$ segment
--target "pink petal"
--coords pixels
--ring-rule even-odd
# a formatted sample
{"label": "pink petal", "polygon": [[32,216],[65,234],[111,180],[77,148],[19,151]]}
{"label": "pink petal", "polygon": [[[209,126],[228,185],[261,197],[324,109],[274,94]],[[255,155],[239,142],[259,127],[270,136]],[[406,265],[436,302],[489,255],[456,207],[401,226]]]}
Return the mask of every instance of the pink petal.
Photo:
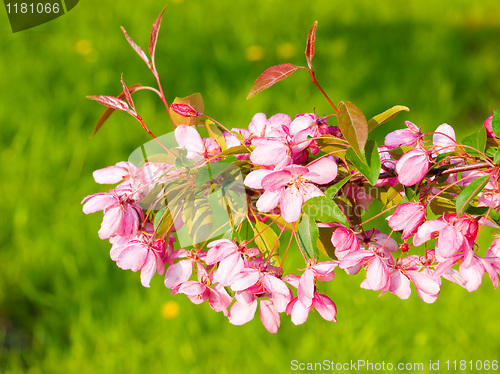
{"label": "pink petal", "polygon": [[174,288],[183,283],[184,282],[188,281],[192,273],[192,264],[191,260],[182,260],[173,265],[168,267],[165,276],[165,286],[170,289]]}
{"label": "pink petal", "polygon": [[315,123],[314,119],[308,116],[300,116],[296,118],[291,122],[289,130],[291,135],[295,135],[300,132],[306,129],[309,129],[310,126],[314,121]]}
{"label": "pink petal", "polygon": [[320,184],[326,184],[334,180],[337,175],[337,165],[335,161],[329,158],[325,157],[318,160],[307,165],[309,171],[302,176],[303,178],[315,183]]}
{"label": "pink petal", "polygon": [[396,130],[386,135],[384,144],[389,148],[394,148],[403,145],[410,146],[414,146],[419,136],[409,129],[399,129],[401,130]]}
{"label": "pink petal", "polygon": [[456,229],[452,226],[446,225],[439,233],[438,239],[437,239],[435,252],[436,254],[436,258],[440,261],[443,259],[449,258],[455,255],[460,249],[464,243],[465,239],[461,233]]}
{"label": "pink petal", "polygon": [[312,184],[308,183],[303,183],[299,185],[299,192],[302,196],[303,201],[306,201],[314,197],[321,196],[325,196],[325,195],[319,188]]}
{"label": "pink petal", "polygon": [[229,314],[229,322],[234,325],[242,325],[248,322],[253,319],[257,308],[257,299],[255,299],[249,304],[243,303],[239,301],[236,301],[231,308]]}
{"label": "pink petal", "polygon": [[299,300],[298,302],[298,298],[294,298],[296,299],[292,300],[287,308],[287,314],[291,314],[291,321],[296,325],[300,325],[306,322],[310,309],[310,308],[305,307]]}
{"label": "pink petal", "polygon": [[179,293],[183,293],[189,296],[193,296],[200,295],[205,291],[207,287],[203,284],[199,282],[195,281],[186,281],[181,284],[179,289]]}
{"label": "pink petal", "polygon": [[277,191],[271,191],[267,190],[260,196],[256,204],[256,206],[259,212],[268,212],[276,207],[280,201],[281,198],[285,191],[285,187]]}
{"label": "pink petal", "polygon": [[220,239],[209,243],[207,247],[210,248],[206,255],[205,262],[208,266],[216,263],[222,260],[237,251],[238,251],[237,245],[233,242],[227,239]]}
{"label": "pink petal", "polygon": [[93,176],[96,183],[103,184],[114,184],[122,181],[123,177],[127,176],[129,174],[127,170],[122,167],[116,166],[110,166],[105,168],[96,170],[93,172]]}
{"label": "pink petal", "polygon": [[408,299],[411,294],[411,290],[410,283],[409,279],[405,276],[399,271],[395,271],[393,275],[391,276],[390,280],[390,284],[389,291],[397,296],[402,299]]}
{"label": "pink petal", "polygon": [[419,148],[415,148],[404,154],[398,161],[396,165],[396,170],[398,174],[398,181],[405,186],[412,186],[423,180],[427,173],[430,167],[430,163],[428,157],[427,152]]}
{"label": "pink petal", "polygon": [[275,307],[273,303],[269,300],[261,299],[260,306],[260,312],[261,320],[265,328],[271,333],[277,333],[279,329],[280,325],[280,316]]}
{"label": "pink petal", "polygon": [[416,233],[413,238],[413,246],[419,246],[429,240],[432,239],[433,233],[438,232],[448,226],[445,222],[436,220],[431,220],[433,221],[428,221],[423,223],[418,229]]}
{"label": "pink petal", "polygon": [[264,135],[265,126],[267,121],[267,116],[263,113],[258,113],[253,116],[253,117],[248,127],[248,128],[251,132],[253,134],[259,137],[263,137]]}
{"label": "pink petal", "polygon": [[284,144],[280,142],[274,141],[267,141],[266,145],[261,145],[254,149],[250,155],[250,159],[253,164],[259,165],[270,166],[275,165],[287,158],[289,148]]}
{"label": "pink petal", "polygon": [[224,259],[220,262],[216,272],[216,277],[217,281],[223,286],[230,286],[237,274],[241,272],[244,268],[244,262],[239,253],[234,253]]}
{"label": "pink petal", "polygon": [[386,264],[376,255],[374,259],[368,268],[366,274],[366,279],[370,288],[375,291],[383,289],[387,284],[389,280],[389,272]]}
{"label": "pink petal", "polygon": [[123,227],[122,227],[124,215],[123,209],[119,206],[108,209],[104,215],[100,230],[98,232],[99,237],[102,239],[107,239],[113,236],[123,234]]}
{"label": "pink petal", "polygon": [[303,201],[302,195],[298,189],[293,185],[290,187],[286,188],[280,200],[281,209],[281,213],[285,221],[290,222],[296,222],[300,217],[302,209],[302,205]]}
{"label": "pink petal", "polygon": [[136,242],[131,244],[124,247],[117,258],[116,262],[119,267],[123,269],[129,269],[135,272],[141,269],[145,262],[148,254],[148,246],[142,243]]}
{"label": "pink petal", "polygon": [[450,152],[454,151],[456,145],[455,138],[455,133],[454,128],[447,124],[443,124],[438,127],[433,135],[433,144],[437,153],[441,154],[442,153]]}
{"label": "pink petal", "polygon": [[482,284],[482,280],[485,272],[484,268],[480,260],[476,257],[472,260],[472,264],[468,267],[463,266],[463,263],[459,268],[459,272],[462,278],[465,282],[465,288],[470,292],[476,291],[480,286]]}
{"label": "pink petal", "polygon": [[106,193],[98,193],[93,195],[88,196],[82,201],[86,203],[85,204],[82,209],[85,214],[93,213],[98,211],[107,209],[111,206],[119,204],[119,200],[116,196]]}
{"label": "pink petal", "polygon": [[243,291],[256,284],[260,278],[259,270],[255,269],[246,270],[241,272],[231,285],[231,289],[234,291]]}
{"label": "pink petal", "polygon": [[273,172],[272,170],[262,169],[258,169],[249,173],[245,178],[244,182],[245,186],[249,187],[253,189],[263,189],[262,185],[262,181],[265,177]]}
{"label": "pink petal", "polygon": [[147,257],[142,267],[141,272],[140,279],[141,277],[141,284],[145,287],[150,287],[150,282],[152,278],[156,272],[157,268],[157,258],[154,253],[153,251],[148,251]]}
{"label": "pink petal", "polygon": [[204,143],[201,137],[197,131],[192,127],[184,125],[179,125],[175,130],[175,137],[177,142],[181,148],[184,148],[190,152],[200,153],[204,153],[205,149],[204,147]]}
{"label": "pink petal", "polygon": [[264,189],[272,191],[276,191],[285,186],[292,180],[292,176],[290,172],[286,170],[276,171],[269,174],[263,178],[261,184]]}
{"label": "pink petal", "polygon": [[317,310],[321,317],[327,321],[332,321],[336,322],[336,315],[337,311],[335,303],[331,299],[325,295],[317,293],[316,292],[313,301],[314,308]]}
{"label": "pink petal", "polygon": [[410,279],[415,285],[418,289],[425,293],[429,295],[435,295],[439,294],[440,290],[440,285],[437,281],[426,275],[422,272],[414,271],[407,271],[407,274]]}
{"label": "pink petal", "polygon": [[315,289],[314,284],[314,272],[311,268],[307,268],[304,272],[302,276],[300,277],[298,291],[298,296],[299,302],[301,302],[306,308],[310,308],[312,304]]}

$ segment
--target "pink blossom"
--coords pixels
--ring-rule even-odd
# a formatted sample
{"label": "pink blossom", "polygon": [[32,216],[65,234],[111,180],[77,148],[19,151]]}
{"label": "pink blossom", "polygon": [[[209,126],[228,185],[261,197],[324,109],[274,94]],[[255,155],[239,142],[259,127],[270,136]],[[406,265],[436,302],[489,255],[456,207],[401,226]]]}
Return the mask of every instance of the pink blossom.
{"label": "pink blossom", "polygon": [[489,276],[495,288],[497,288],[498,284],[497,271],[489,259],[479,257],[474,253],[471,261],[464,261],[460,264],[459,269],[459,273],[461,277],[464,282],[464,288],[471,292],[475,291],[481,286],[483,277],[486,272]]}
{"label": "pink blossom", "polygon": [[237,292],[248,291],[256,295],[265,294],[272,300],[277,311],[280,313],[284,311],[292,296],[290,289],[286,285],[278,276],[283,271],[270,265],[266,265],[261,259],[248,262],[247,266],[234,278],[231,284],[231,289]]}
{"label": "pink blossom", "polygon": [[460,230],[453,226],[453,224],[442,220],[434,220],[423,223],[419,228],[413,238],[413,245],[418,246],[433,238],[437,237],[435,253],[437,261],[441,262],[454,257],[460,252],[461,252],[464,259],[470,261],[472,258],[472,251],[467,239]]}
{"label": "pink blossom", "polygon": [[216,155],[222,151],[215,140],[211,138],[202,139],[201,137],[194,127],[183,125],[178,125],[175,130],[175,138],[181,148],[184,148],[188,151],[187,156],[188,159],[193,159],[200,156],[207,159]]}
{"label": "pink blossom", "polygon": [[422,134],[417,126],[407,120],[405,123],[407,127],[407,129],[396,130],[386,135],[384,145],[391,149],[400,146],[414,146],[417,142],[422,136]]}
{"label": "pink blossom", "polygon": [[455,132],[453,128],[449,125],[445,123],[439,126],[436,130],[433,135],[433,144],[435,151],[439,154],[449,152],[451,152],[455,150],[456,143],[455,138]]}
{"label": "pink blossom", "polygon": [[116,190],[112,190],[107,193],[98,193],[85,197],[81,203],[85,203],[82,210],[86,214],[93,213],[102,210],[104,214],[103,220],[98,234],[101,239],[107,239],[116,236],[132,237],[136,235],[139,227],[140,221],[143,215],[142,211],[133,200],[129,200],[127,196],[122,194]]}
{"label": "pink blossom", "polygon": [[288,166],[281,170],[270,172],[258,170],[250,173],[245,180],[245,185],[250,186],[261,186],[265,191],[257,202],[257,209],[262,212],[267,212],[273,209],[280,203],[282,217],[288,222],[295,222],[300,218],[302,203],[315,196],[324,196],[324,193],[312,183],[325,184],[330,182],[337,176],[337,165],[331,158],[322,158],[309,164],[306,166],[292,165]]}
{"label": "pink blossom", "polygon": [[347,269],[358,266],[362,264],[366,267],[366,279],[362,282],[361,287],[367,289],[371,289],[376,291],[384,289],[388,285],[389,279],[389,271],[387,259],[392,257],[391,253],[385,249],[380,249],[377,251],[369,251],[361,249],[361,250],[350,253],[344,257],[340,263],[339,267],[343,269]]}
{"label": "pink blossom", "polygon": [[176,263],[169,266],[165,274],[165,286],[171,290],[172,294],[178,293],[179,288],[183,283],[188,281],[192,274],[193,268],[200,260],[205,260],[206,252],[187,251],[183,249],[179,249],[172,254],[172,259],[176,259],[183,258],[184,260],[179,261]]}
{"label": "pink blossom", "polygon": [[[165,270],[166,257],[168,250],[165,246],[165,239],[152,240],[155,239],[148,233],[141,232],[135,238],[129,239],[126,237],[113,237],[110,240],[113,245],[110,254],[111,259],[117,263],[117,266],[125,270],[129,269],[135,272],[141,270],[141,282],[143,286],[148,287],[152,278],[156,272],[162,275]],[[173,244],[170,240],[169,245]]]}
{"label": "pink blossom", "polygon": [[213,278],[224,287],[231,285],[232,281],[244,267],[243,254],[247,257],[254,257],[260,254],[256,248],[247,249],[246,247],[240,247],[233,242],[226,239],[219,239],[208,244],[209,249],[206,256],[205,261],[207,265],[212,265],[218,263],[218,267]]}
{"label": "pink blossom", "polygon": [[360,250],[359,242],[354,232],[350,229],[340,226],[333,233],[331,237],[331,241],[335,248],[335,255],[338,260],[342,260],[348,253],[354,252]]}
{"label": "pink blossom", "polygon": [[178,292],[186,294],[189,299],[195,304],[199,304],[207,300],[209,301],[209,304],[214,311],[218,312],[222,311],[226,317],[228,314],[227,309],[230,304],[232,299],[223,287],[217,284],[212,284],[212,281],[205,267],[198,263],[197,264],[198,281],[186,281],[179,285]]}
{"label": "pink blossom", "polygon": [[423,180],[427,173],[430,167],[429,157],[427,151],[419,148],[414,148],[402,156],[398,161],[396,165],[396,169],[400,183],[406,186],[412,186]]}
{"label": "pink blossom", "polygon": [[415,233],[420,225],[421,225],[425,218],[425,206],[419,203],[409,202],[398,205],[392,215],[386,218],[390,227],[396,231],[403,230],[403,233],[401,237],[402,240],[406,240]]}
{"label": "pink blossom", "polygon": [[416,286],[418,294],[424,302],[434,302],[436,299],[440,291],[440,282],[435,280],[431,271],[424,269],[422,272],[419,257],[415,255],[412,255],[399,260],[391,267],[390,274],[390,282],[388,286],[389,291],[402,299],[407,299],[411,293],[410,283],[412,283]]}
{"label": "pink blossom", "polygon": [[271,333],[277,333],[280,326],[280,315],[272,301],[261,297],[257,297],[252,293],[247,291],[243,291],[236,294],[235,297],[236,301],[231,308],[229,315],[229,322],[234,325],[242,325],[253,319],[258,305],[258,300],[260,300],[260,314],[261,320],[265,328]]}
{"label": "pink blossom", "polygon": [[298,297],[294,298],[288,305],[286,309],[286,313],[291,316],[291,321],[296,325],[300,325],[306,322],[309,314],[310,310],[316,309],[321,316],[323,318],[327,321],[332,321],[337,322],[336,317],[337,311],[335,303],[327,296],[314,291],[314,293],[311,304],[308,308],[300,302]]}
{"label": "pink blossom", "polygon": [[306,307],[310,307],[314,296],[315,289],[315,285],[316,281],[328,281],[334,279],[334,269],[339,265],[339,261],[329,261],[327,262],[322,262],[312,265],[308,266],[299,280],[298,289],[298,297],[301,303]]}

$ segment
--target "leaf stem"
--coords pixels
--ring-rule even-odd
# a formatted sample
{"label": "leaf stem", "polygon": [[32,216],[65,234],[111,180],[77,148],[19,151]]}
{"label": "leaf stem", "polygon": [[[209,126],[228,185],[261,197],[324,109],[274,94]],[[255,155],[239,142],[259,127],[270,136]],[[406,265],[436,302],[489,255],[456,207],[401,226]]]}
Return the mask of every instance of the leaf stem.
{"label": "leaf stem", "polygon": [[329,97],[316,80],[315,73],[312,69],[308,69],[308,71],[311,77],[312,82],[314,83],[323,95],[327,100],[331,106],[332,106],[336,113],[338,113],[338,109]]}

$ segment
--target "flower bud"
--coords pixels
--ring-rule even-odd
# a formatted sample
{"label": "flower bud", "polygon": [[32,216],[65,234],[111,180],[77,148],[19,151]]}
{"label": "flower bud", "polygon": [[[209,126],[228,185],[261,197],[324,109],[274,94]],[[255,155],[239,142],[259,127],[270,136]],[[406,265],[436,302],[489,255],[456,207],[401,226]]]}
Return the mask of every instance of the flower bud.
{"label": "flower bud", "polygon": [[498,138],[494,133],[492,128],[492,124],[493,114],[487,118],[483,124],[486,130],[487,134],[488,137],[493,138]]}
{"label": "flower bud", "polygon": [[197,117],[201,115],[201,113],[197,112],[192,106],[184,104],[173,104],[172,103],[171,108],[175,113],[180,115],[184,117]]}

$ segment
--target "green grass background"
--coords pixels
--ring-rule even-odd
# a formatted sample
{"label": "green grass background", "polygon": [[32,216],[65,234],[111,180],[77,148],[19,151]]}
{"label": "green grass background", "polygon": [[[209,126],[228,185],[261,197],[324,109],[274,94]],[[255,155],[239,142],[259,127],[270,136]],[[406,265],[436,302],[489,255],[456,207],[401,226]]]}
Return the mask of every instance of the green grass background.
{"label": "green grass background", "polygon": [[[152,23],[163,6],[163,2],[111,1],[84,0],[65,16],[30,30],[12,35],[5,11],[0,13],[0,373],[221,373],[291,372],[290,362],[369,360],[373,362],[423,362],[427,372],[429,361],[463,360],[500,360],[500,297],[485,277],[483,288],[472,294],[445,280],[440,298],[431,306],[421,302],[415,293],[406,301],[360,289],[361,276],[348,276],[338,270],[336,279],[322,289],[338,304],[338,323],[325,322],[315,312],[303,326],[294,326],[285,315],[278,335],[267,334],[258,317],[245,326],[233,326],[206,305],[195,306],[182,295],[172,296],[156,276],[148,290],[140,285],[138,274],[118,269],[109,258],[109,244],[97,237],[102,214],[84,215],[79,204],[84,196],[104,189],[93,182],[92,171],[124,160],[139,145],[151,139],[134,120],[121,113],[115,114],[96,137],[88,139],[103,107],[85,99],[85,94],[119,94],[121,73],[127,83],[153,84],[153,77],[125,40],[118,26],[124,26],[137,43],[146,48]],[[304,65],[305,38],[312,23],[318,19],[315,65],[318,79],[334,101],[351,100],[370,117],[398,103],[411,108],[374,135],[380,140],[389,129],[401,128],[408,119],[430,132],[444,121],[456,127],[460,138],[478,128],[500,103],[500,3],[495,0],[397,1],[287,1],[283,0],[219,1],[170,1],[158,39],[157,64],[168,100],[201,91],[208,114],[230,127],[245,127],[255,112],[267,113],[332,112],[302,71],[249,101],[244,100],[256,77],[268,66],[286,62]],[[154,133],[160,134],[170,131],[168,118],[153,94],[145,91],[135,96],[136,104]],[[162,314],[166,302],[180,313],[170,320]]]}

